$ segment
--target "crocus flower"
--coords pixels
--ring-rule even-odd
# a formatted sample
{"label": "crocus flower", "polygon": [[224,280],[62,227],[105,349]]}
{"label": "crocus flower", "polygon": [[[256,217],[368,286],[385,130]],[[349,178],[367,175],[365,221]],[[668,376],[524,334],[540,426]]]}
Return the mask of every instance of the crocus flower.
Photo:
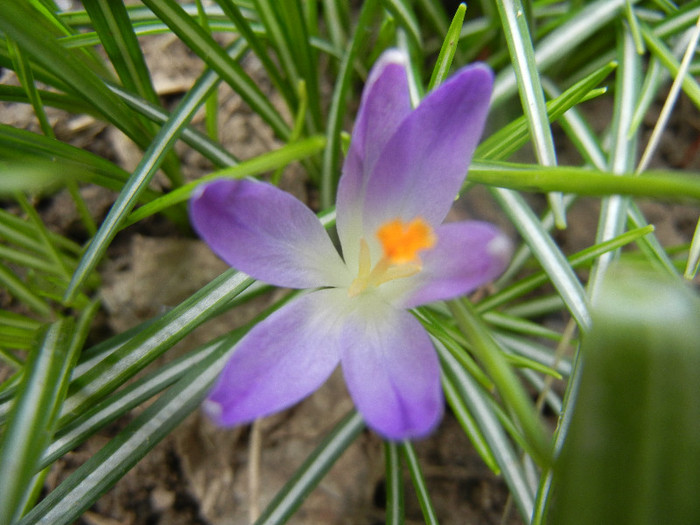
{"label": "crocus flower", "polygon": [[241,340],[206,401],[205,409],[219,424],[228,426],[246,423],[288,407],[315,391],[341,362],[349,393],[368,426],[390,441],[427,435],[440,421],[443,405],[438,356],[426,331],[408,309],[431,302],[461,296],[488,282],[502,272],[510,256],[510,242],[494,225],[473,221],[442,224],[459,190],[485,122],[492,86],[492,72],[482,64],[463,68],[413,108],[410,103],[406,56],[392,49],[381,56],[368,77],[337,193],[336,222],[342,257],[313,212],[293,196],[267,184],[249,180],[217,180],[201,188],[191,201],[191,218],[195,229],[214,251],[230,265],[262,281],[282,287],[311,289],[261,321]]}

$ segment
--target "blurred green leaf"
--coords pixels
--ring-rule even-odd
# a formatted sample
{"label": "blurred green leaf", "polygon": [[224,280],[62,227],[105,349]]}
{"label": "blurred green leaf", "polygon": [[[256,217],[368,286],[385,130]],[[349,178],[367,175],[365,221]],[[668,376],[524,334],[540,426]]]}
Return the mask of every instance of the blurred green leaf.
{"label": "blurred green leaf", "polygon": [[697,378],[700,373],[700,354],[697,343],[700,338],[700,302],[695,294],[678,280],[646,269],[617,267],[611,269],[604,280],[593,313],[593,330],[585,337],[582,352],[584,367],[578,396],[569,433],[556,466],[554,504],[549,523],[570,525],[609,522],[620,524],[693,523],[700,521],[700,506],[695,489],[700,483],[700,398],[697,394]]}

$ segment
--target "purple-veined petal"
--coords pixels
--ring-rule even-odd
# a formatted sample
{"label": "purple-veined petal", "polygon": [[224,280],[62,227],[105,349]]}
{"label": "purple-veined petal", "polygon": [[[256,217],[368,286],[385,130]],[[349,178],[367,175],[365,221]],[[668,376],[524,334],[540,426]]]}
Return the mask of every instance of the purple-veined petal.
{"label": "purple-veined petal", "polygon": [[406,71],[407,57],[403,52],[393,49],[383,53],[372,68],[365,86],[353,131],[349,150],[343,166],[343,173],[339,183],[337,198],[337,229],[344,248],[344,257],[352,269],[356,264],[359,236],[362,226],[362,202],[365,184],[382,150],[401,123],[412,110]]}
{"label": "purple-veined petal", "polygon": [[411,289],[405,286],[402,296],[395,299],[395,304],[408,308],[439,300],[444,300],[464,295],[493,280],[503,272],[510,260],[512,249],[510,240],[495,226],[489,223],[477,221],[467,221],[442,224],[436,231],[438,240],[434,249],[425,252],[422,257],[423,267],[420,273],[411,278]]}
{"label": "purple-veined petal", "polygon": [[190,205],[191,221],[195,230],[222,259],[235,268],[253,277],[274,285],[296,288],[346,285],[351,276],[320,222],[311,210],[290,194],[268,184],[245,180],[220,179],[205,186],[192,198]]}
{"label": "purple-veined petal", "polygon": [[341,357],[342,367],[349,391],[358,409],[370,427],[384,437],[393,440],[400,440],[425,436],[438,424],[443,412],[443,404],[439,364],[436,352],[426,332],[416,319],[408,312],[391,307],[377,295],[364,294],[354,299],[362,304],[352,312],[346,320]]}
{"label": "purple-veined petal", "polygon": [[482,133],[488,110],[493,80],[492,72],[485,65],[477,64],[462,69],[426,97],[420,104],[402,123],[382,151],[367,182],[364,200],[364,236],[372,236],[379,226],[389,220],[397,218],[407,221],[419,216],[435,227],[443,221],[466,175],[472,155]]}
{"label": "purple-veined petal", "polygon": [[340,324],[348,299],[345,291],[337,289],[324,289],[310,293],[292,301],[258,324],[240,341],[205,403],[204,408],[218,424],[229,426],[250,422],[293,405],[317,389],[328,377],[339,362]]}

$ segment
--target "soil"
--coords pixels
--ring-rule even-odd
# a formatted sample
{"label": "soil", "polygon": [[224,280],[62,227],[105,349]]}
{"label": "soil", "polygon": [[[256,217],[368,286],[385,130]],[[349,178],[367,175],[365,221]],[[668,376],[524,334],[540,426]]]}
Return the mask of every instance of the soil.
{"label": "soil", "polygon": [[[77,523],[87,525],[176,525],[180,524],[235,525],[248,523],[251,509],[262,509],[322,438],[352,407],[341,376],[336,372],[322,389],[292,409],[262,421],[257,428],[227,430],[214,427],[197,411],[118,482]],[[160,218],[151,218],[119,234],[101,268],[103,309],[101,323],[91,336],[95,341],[134,325],[178,303],[227,268],[198,240]],[[516,511],[510,508],[504,480],[489,471],[449,412],[436,433],[415,445],[441,524],[521,524]],[[384,465],[382,441],[367,430],[349,449],[289,522],[295,524],[378,524],[384,522]],[[142,39],[158,93],[170,107],[191,85],[201,69],[201,62],[172,37],[161,36]],[[51,110],[50,118],[59,138],[102,155],[131,171],[141,155],[121,134],[91,119]],[[248,158],[280,146],[266,127],[227,87],[221,86],[220,141],[239,158]],[[698,117],[692,111],[676,112],[689,117],[674,125],[660,156],[662,162],[675,168],[698,169]],[[665,245],[690,241],[698,209],[657,203],[647,204],[648,220],[654,222]],[[48,492],[127,425],[133,414],[109,426],[55,464],[45,483]],[[571,210],[569,230],[556,235],[568,254],[590,244],[595,230],[597,201],[586,198]],[[40,202],[41,213],[51,228],[83,243],[86,236],[68,196],[60,193]],[[177,347],[170,355],[182,352],[231,328],[271,301],[270,296],[260,298],[251,308],[213,322]],[[454,213],[503,222],[496,207],[477,188]],[[94,186],[81,189],[94,217],[103,219],[115,197],[112,192]],[[2,107],[1,122],[28,129],[39,130],[29,108],[12,103]],[[195,152],[178,147],[188,180],[206,174],[212,167]],[[284,171],[283,187],[309,202],[303,171],[297,166]],[[407,524],[422,523],[421,511],[407,478],[406,491]],[[259,435],[262,450],[258,470],[250,467],[251,447]],[[249,71],[257,72],[260,66],[250,57],[244,62]],[[590,106],[607,122],[606,110]],[[258,494],[251,493],[250,484],[258,480]],[[5,72],[1,82],[14,82],[11,74]],[[203,115],[198,114],[193,123],[202,127]],[[154,183],[166,185],[164,177]]]}

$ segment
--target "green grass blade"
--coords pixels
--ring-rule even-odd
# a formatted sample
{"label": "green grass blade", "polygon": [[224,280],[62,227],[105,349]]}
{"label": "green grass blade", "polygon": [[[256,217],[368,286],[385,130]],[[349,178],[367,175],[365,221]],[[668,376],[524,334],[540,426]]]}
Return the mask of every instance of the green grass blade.
{"label": "green grass blade", "polygon": [[[443,6],[439,3],[431,0],[419,0],[417,4],[427,17],[428,22],[432,25],[434,30],[438,35],[442,35],[448,33],[448,17]],[[457,9],[459,10],[464,3],[461,3]]]}
{"label": "green grass blade", "polygon": [[347,37],[346,31],[349,26],[349,18],[347,14],[347,10],[346,3],[339,0],[323,0],[323,11],[324,19],[328,28],[328,33],[333,45],[337,49],[346,49]]}
{"label": "green grass blade", "polygon": [[[528,125],[525,117],[523,116],[505,126],[487,138],[477,147],[474,157],[498,160],[506,159],[529,141]],[[610,62],[574,84],[555,99],[548,102],[546,106],[549,120],[553,121],[557,120],[569,110],[584,99],[588,93],[602,82],[618,65],[614,62]]]}
{"label": "green grass blade", "polygon": [[[675,78],[678,74],[680,66],[680,62],[657,35],[645,25],[642,23],[641,28],[642,34],[649,50],[658,61],[670,72],[671,76]],[[682,88],[686,95],[692,100],[696,107],[700,107],[700,86],[693,76],[688,74],[683,77]]]}
{"label": "green grass blade", "polygon": [[61,319],[48,326],[30,355],[21,385],[4,432],[0,450],[0,523],[13,523],[18,517],[28,496],[25,491],[33,476],[41,456],[52,434],[55,417],[55,405],[59,396],[61,373],[69,357],[70,338],[73,324],[69,319]]}
{"label": "green grass blade", "polygon": [[[57,93],[45,90],[36,90],[44,107],[54,107],[74,113],[80,113],[91,114],[96,117],[98,114],[92,106],[70,94],[62,93]],[[8,102],[31,103],[25,91],[22,87],[16,86],[0,85],[0,100],[4,102]]]}
{"label": "green grass blade", "polygon": [[[203,155],[215,165],[221,167],[234,165],[238,163],[238,159],[219,144],[215,142],[192,126],[188,126],[182,131],[181,140]],[[159,124],[164,124],[170,119],[170,114],[161,108],[146,101],[130,93],[115,85],[109,85],[110,89],[116,94],[132,109],[138,112],[147,118]]]}
{"label": "green grass blade", "polygon": [[453,357],[439,345],[437,345],[444,371],[451,379],[455,388],[478,424],[498,465],[522,518],[527,522],[532,514],[533,506],[533,494],[530,488],[520,461],[492,406],[471,376],[465,372]]}
{"label": "green grass blade", "polygon": [[447,31],[428,85],[428,91],[430,91],[442,83],[447,77],[456,51],[466,12],[466,4],[461,3],[458,8]]}
{"label": "green grass blade", "polygon": [[40,463],[40,469],[49,465],[93,435],[98,430],[137,407],[177,381],[193,368],[216,351],[221,342],[220,338],[169,363],[97,404],[78,418],[62,428],[58,429],[54,440],[46,449]]}
{"label": "green grass blade", "polygon": [[693,279],[700,269],[700,220],[697,225],[692,239],[686,267],[684,274],[684,277],[689,280]]}
{"label": "green grass blade", "polygon": [[16,42],[33,60],[57,77],[70,88],[71,93],[88,102],[108,120],[143,147],[147,144],[148,138],[144,130],[131,119],[123,103],[107,89],[104,83],[85,63],[81,57],[57,44],[55,40],[56,34],[51,28],[37,27],[33,24],[26,24],[27,19],[38,23],[44,19],[25,2],[12,1],[5,4],[3,15],[0,19],[0,29]]}
{"label": "green grass blade", "polygon": [[305,23],[302,6],[300,0],[290,0],[283,2],[273,2],[269,0],[257,0],[258,4],[272,5],[277,14],[285,41],[291,52],[293,62],[297,67],[299,78],[290,86],[297,86],[300,78],[304,81],[307,89],[310,114],[309,125],[308,127],[310,134],[322,129],[321,100],[319,89],[319,78],[317,66],[318,62],[317,52],[311,47],[308,30]]}
{"label": "green grass blade", "polygon": [[463,398],[459,393],[452,379],[443,373],[442,384],[446,399],[452,412],[476,451],[489,469],[497,475],[501,473],[501,469],[489,445],[480,429],[479,424],[471,413]]}
{"label": "green grass blade", "polygon": [[86,0],[83,4],[111,62],[124,87],[148,101],[154,104],[158,104],[159,100],[151,81],[150,74],[124,4],[120,2],[110,2],[106,0]]}
{"label": "green grass blade", "polygon": [[13,62],[14,70],[27,95],[29,101],[39,122],[42,132],[50,138],[54,138],[53,129],[48,120],[38,89],[36,88],[33,75],[29,61],[16,43],[7,37],[7,42],[8,50]]}
{"label": "green grass blade", "polygon": [[483,184],[494,187],[533,192],[559,191],[591,196],[621,195],[668,198],[678,201],[700,200],[700,180],[697,176],[670,171],[648,171],[636,177],[633,172],[621,173],[616,176],[598,170],[572,167],[556,167],[546,168],[534,165],[523,165],[475,161],[470,168],[470,182]]}
{"label": "green grass blade", "polygon": [[[617,30],[618,58],[620,65],[616,73],[616,85],[611,132],[611,148],[609,156],[608,168],[614,174],[620,176],[625,173],[634,171],[637,148],[637,136],[628,137],[641,84],[641,60],[635,49],[634,41],[628,29],[623,26]],[[619,235],[624,228],[629,198],[618,196],[602,199],[601,208],[595,242],[601,242]],[[593,267],[588,284],[589,296],[594,300],[602,278],[608,266],[619,254],[612,252],[601,256]]]}
{"label": "green grass blade", "polygon": [[423,46],[420,28],[411,4],[404,0],[381,0],[384,6],[394,17],[398,27],[402,28],[406,33],[410,41],[412,47],[416,50],[422,50]]}
{"label": "green grass blade", "polygon": [[[572,108],[564,114],[564,118],[560,122],[562,127],[584,159],[601,171],[607,171],[607,159],[597,138],[576,108]],[[652,260],[664,267],[671,274],[677,273],[668,255],[655,236],[651,235],[645,235],[637,242],[642,249],[653,255]],[[631,228],[642,228],[647,226],[647,222],[637,205],[632,200],[628,207],[628,221]],[[633,116],[628,135],[636,133],[635,116]],[[559,92],[550,84],[547,88],[551,93],[555,94]]]}
{"label": "green grass blade", "polygon": [[433,507],[421,469],[414,449],[412,445],[409,441],[405,441],[400,446],[401,454],[408,467],[412,481],[423,515],[424,521],[426,525],[438,525],[438,521],[436,513]]}
{"label": "green grass blade", "polygon": [[[528,276],[484,299],[476,305],[477,310],[485,315],[488,311],[499,307],[520,298],[542,286],[548,282],[548,275],[542,271]],[[617,249],[653,232],[654,226],[648,225],[647,226],[626,232],[613,239],[589,247],[568,257],[568,263],[573,269],[589,263],[604,253]]]}
{"label": "green grass blade", "polygon": [[479,315],[470,303],[458,301],[449,301],[448,306],[459,328],[465,336],[469,337],[472,343],[472,350],[495,384],[500,394],[517,419],[528,441],[528,452],[539,465],[544,466],[549,464],[549,451],[548,438],[540,421],[536,414],[527,394],[523,389],[517,377],[503,355],[502,351]]}
{"label": "green grass blade", "polygon": [[326,130],[327,136],[327,144],[324,152],[320,187],[322,208],[329,208],[334,202],[337,181],[340,170],[340,156],[341,132],[346,106],[346,99],[352,77],[353,65],[359,51],[369,34],[370,23],[379,0],[367,0],[362,7],[350,46],[344,54],[333,92],[330,108],[328,113]]}
{"label": "green grass blade", "polygon": [[205,321],[217,315],[220,309],[252,284],[253,280],[245,275],[229,270],[171,310],[78,378],[72,382],[62,413],[59,424],[63,425],[83,413],[106,395],[122,385],[135,374]]}
{"label": "green grass blade", "polygon": [[[6,125],[0,123],[0,153],[7,162],[16,159],[18,165],[23,164],[33,166],[45,172],[52,178],[58,178],[63,173],[67,172],[79,179],[97,184],[116,191],[121,189],[129,174],[118,166],[90,152],[48,137]],[[151,190],[147,190],[143,193],[147,201],[157,194]],[[51,169],[52,164],[57,166]]]}
{"label": "green grass blade", "polygon": [[[64,297],[68,303],[75,297],[84,281],[98,264],[121,225],[136,203],[139,197],[155,174],[161,163],[197,110],[220,81],[218,75],[212,70],[207,70],[201,76],[172,113],[169,120],[161,129],[125,185],[84,254],[72,278]],[[241,48],[240,41],[232,46],[232,54],[237,54]]]}
{"label": "green grass blade", "polygon": [[316,448],[275,497],[255,523],[255,525],[276,525],[284,523],[289,518],[328,471],[339,457],[356,438],[365,427],[362,417],[353,410],[326,436],[321,444]]}
{"label": "green grass blade", "polygon": [[[568,21],[553,31],[539,42],[535,48],[535,59],[538,71],[545,71],[559,60],[566,59],[572,50],[619,15],[627,0],[597,0],[587,4],[582,4],[584,7],[574,13]],[[491,102],[493,106],[498,106],[515,93],[517,86],[515,72],[510,68],[498,73],[494,86],[494,90]],[[629,0],[634,4],[638,0]]]}
{"label": "green grass blade", "polygon": [[271,81],[281,94],[287,103],[290,110],[294,107],[296,100],[294,92],[289,83],[284,80],[277,65],[273,62],[269,53],[260,38],[256,35],[249,22],[235,3],[231,0],[217,0],[217,4],[219,5],[226,16],[231,20],[242,37],[261,62]]}
{"label": "green grass blade", "polygon": [[491,193],[508,216],[546,272],[572,315],[579,325],[582,331],[586,331],[590,326],[590,317],[588,309],[588,301],[580,282],[567,263],[565,258],[549,234],[543,228],[538,219],[519,194],[511,190],[500,188],[492,188]]}
{"label": "green grass blade", "polygon": [[148,6],[157,16],[171,28],[173,32],[213,70],[237,92],[247,104],[267,122],[279,137],[284,140],[288,137],[290,131],[288,126],[266,96],[262,92],[238,63],[230,57],[212,37],[203,29],[173,0],[144,0],[144,4]]}
{"label": "green grass blade", "polygon": [[216,171],[191,183],[185,185],[135,210],[125,221],[121,227],[125,227],[174,205],[188,200],[196,187],[207,182],[217,178],[241,178],[253,176],[285,166],[292,162],[304,159],[316,154],[322,150],[326,143],[325,136],[314,136],[297,142],[291,143],[276,150],[242,162],[234,166]]}
{"label": "green grass blade", "polygon": [[[552,133],[549,124],[543,91],[535,59],[534,50],[521,0],[497,0],[498,7],[518,86],[521,102],[528,124],[536,155],[540,164],[547,166],[555,166],[557,162]],[[565,212],[561,194],[550,194],[548,198],[558,228],[566,228]]]}
{"label": "green grass blade", "polygon": [[[578,402],[574,410],[570,429],[556,468],[556,492],[548,523],[574,525],[605,522],[618,523],[695,523],[700,521],[700,509],[694,488],[700,483],[700,449],[697,445],[697,432],[700,413],[700,402],[697,396],[697,378],[700,373],[700,355],[697,351],[697,342],[700,338],[700,303],[696,294],[679,279],[655,273],[648,267],[613,267],[602,287],[594,313],[594,326],[583,346],[584,363]],[[592,440],[590,436],[606,436],[601,440]]]}
{"label": "green grass blade", "polygon": [[214,352],[195,366],[183,377],[105,446],[74,472],[20,521],[21,525],[41,523],[56,525],[67,525],[75,520],[161,440],[198,407],[229,357],[231,345],[221,343]]}
{"label": "green grass blade", "polygon": [[401,463],[399,453],[399,446],[395,443],[385,441],[384,445],[386,482],[386,514],[385,523],[388,525],[400,525],[404,523],[404,495],[403,478],[401,468]]}
{"label": "green grass blade", "polygon": [[0,263],[0,283],[4,289],[8,291],[10,295],[14,297],[32,310],[45,318],[49,318],[52,314],[52,310],[48,303],[44,300],[21,280],[8,266]]}

